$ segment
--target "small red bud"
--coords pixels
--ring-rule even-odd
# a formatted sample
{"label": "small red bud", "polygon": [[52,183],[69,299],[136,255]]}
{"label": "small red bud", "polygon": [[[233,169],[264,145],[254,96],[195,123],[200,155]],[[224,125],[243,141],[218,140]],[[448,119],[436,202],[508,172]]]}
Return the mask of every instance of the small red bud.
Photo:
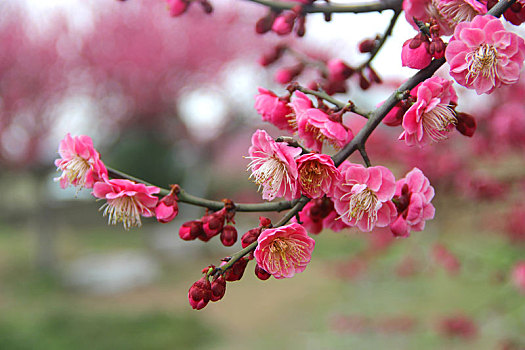
{"label": "small red bud", "polygon": [[241,239],[241,243],[243,248],[245,248],[252,243],[256,241],[259,236],[261,232],[261,228],[259,227],[250,230],[243,235]]}
{"label": "small red bud", "polygon": [[260,216],[259,219],[259,226],[267,228],[267,227],[271,227],[272,224],[270,219],[266,217]]}
{"label": "small red bud", "polygon": [[475,118],[468,114],[459,112],[461,113],[456,113],[456,117],[458,121],[456,125],[456,129],[462,134],[468,137],[472,137],[474,135],[477,126]]}
{"label": "small red bud", "polygon": [[264,281],[265,280],[269,279],[271,276],[272,275],[263,269],[257,264],[256,263],[255,270],[255,274],[259,279]]}
{"label": "small red bud", "polygon": [[202,277],[202,278],[194,283],[190,288],[188,292],[188,296],[189,302],[193,309],[199,310],[205,307],[211,299],[212,295],[211,285],[209,281],[206,277]]}
{"label": "small red bud", "polygon": [[237,240],[237,231],[234,226],[229,225],[225,225],[220,235],[220,239],[223,245],[228,247],[234,245]]}
{"label": "small red bud", "polygon": [[213,12],[213,8],[211,4],[206,0],[201,0],[200,3],[203,9],[206,14],[211,14]]}
{"label": "small red bud", "polygon": [[223,298],[225,294],[226,288],[226,280],[222,277],[224,276],[219,276],[217,279],[211,282],[211,295],[212,293],[210,300],[214,302],[215,302]]}
{"label": "small red bud", "polygon": [[180,227],[179,231],[179,235],[181,239],[189,241],[189,240],[193,240],[197,238],[202,236],[206,237],[206,235],[203,229],[203,225],[201,221],[199,220],[195,220],[193,221],[186,222]]}
{"label": "small red bud", "polygon": [[223,275],[225,280],[228,281],[236,281],[241,279],[243,275],[249,260],[245,256],[234,263],[229,269],[225,271]]}
{"label": "small red bud", "polygon": [[362,90],[366,90],[371,86],[371,82],[364,76],[362,72],[359,72],[359,84]]}
{"label": "small red bud", "polygon": [[376,40],[374,39],[365,39],[359,43],[359,51],[362,53],[368,53],[373,51],[376,45]]}
{"label": "small red bud", "polygon": [[263,34],[271,30],[275,19],[277,15],[274,11],[270,11],[267,15],[259,19],[256,23],[255,29],[256,33],[261,34]]}

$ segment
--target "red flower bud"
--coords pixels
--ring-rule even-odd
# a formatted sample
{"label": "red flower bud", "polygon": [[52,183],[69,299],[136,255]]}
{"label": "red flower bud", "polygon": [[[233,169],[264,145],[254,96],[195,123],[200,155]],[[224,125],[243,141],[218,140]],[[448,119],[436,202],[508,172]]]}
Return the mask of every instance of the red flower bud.
{"label": "red flower bud", "polygon": [[229,225],[225,225],[220,235],[220,239],[223,245],[228,247],[234,245],[237,240],[237,231],[234,226]]}
{"label": "red flower bud", "polygon": [[192,221],[186,222],[180,227],[179,231],[179,235],[181,239],[189,241],[189,240],[193,240],[200,237],[206,237],[206,235],[203,229],[203,225],[201,221],[199,220],[196,220]]}
{"label": "red flower bud", "polygon": [[193,309],[199,310],[205,307],[212,298],[212,294],[211,285],[209,281],[206,277],[202,277],[202,278],[194,283],[190,288],[188,292],[188,296],[189,302]]}
{"label": "red flower bud", "polygon": [[261,232],[261,228],[259,227],[250,230],[243,235],[241,239],[241,243],[243,248],[245,248],[251,244],[252,243],[256,241],[259,236]]}
{"label": "red flower bud", "polygon": [[226,288],[226,280],[222,277],[224,276],[219,276],[217,279],[211,282],[211,295],[212,293],[210,300],[214,302],[219,300],[223,298],[225,294]]}
{"label": "red flower bud", "polygon": [[172,192],[164,197],[159,201],[155,210],[155,214],[158,221],[162,223],[167,223],[173,220],[177,216],[178,212],[177,196]]}
{"label": "red flower bud", "polygon": [[271,30],[275,19],[277,15],[274,11],[270,11],[267,15],[259,19],[256,23],[255,29],[257,34],[263,34]]}
{"label": "red flower bud", "polygon": [[259,219],[259,226],[267,228],[267,227],[271,227],[272,224],[270,219],[265,217],[260,216]]}
{"label": "red flower bud", "polygon": [[359,51],[362,53],[367,53],[373,51],[376,45],[376,40],[374,39],[365,39],[359,43]]}
{"label": "red flower bud", "polygon": [[[229,269],[225,271],[223,275],[225,280],[228,281],[236,281],[241,279],[244,273],[246,267],[249,260],[245,256],[234,263]],[[224,264],[226,263],[225,261]]]}
{"label": "red flower bud", "polygon": [[474,135],[477,126],[476,121],[471,115],[464,113],[456,113],[456,117],[458,121],[456,125],[456,129],[462,134],[466,136],[471,137]]}
{"label": "red flower bud", "polygon": [[255,270],[255,275],[261,280],[266,280],[270,278],[271,276],[272,275],[263,269],[257,264],[256,263]]}

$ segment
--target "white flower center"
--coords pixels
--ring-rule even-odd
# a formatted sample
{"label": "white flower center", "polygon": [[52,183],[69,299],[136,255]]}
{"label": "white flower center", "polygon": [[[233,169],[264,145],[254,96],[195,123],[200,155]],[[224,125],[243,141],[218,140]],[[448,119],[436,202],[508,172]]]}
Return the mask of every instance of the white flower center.
{"label": "white flower center", "polygon": [[355,218],[357,222],[362,219],[366,212],[368,219],[368,223],[371,227],[377,220],[377,212],[379,208],[378,204],[379,201],[375,192],[366,187],[362,190],[358,192],[354,193],[348,192],[340,198],[343,200],[350,198],[348,210],[340,216],[347,216],[348,219]]}
{"label": "white flower center", "polygon": [[270,265],[272,271],[281,271],[291,266],[296,266],[299,262],[303,262],[307,260],[309,255],[305,253],[308,244],[298,240],[279,237],[269,244],[268,248],[270,252],[268,264]]}
{"label": "white flower center", "polygon": [[422,124],[424,132],[435,142],[441,141],[447,138],[447,134],[450,130],[450,126],[457,124],[457,119],[453,110],[448,104],[439,104],[431,110],[427,112],[422,115]]}
{"label": "white flower center", "polygon": [[466,81],[469,82],[470,79],[475,80],[481,75],[484,78],[490,79],[491,83],[495,86],[495,80],[498,75],[497,72],[498,54],[496,49],[492,46],[488,44],[481,44],[476,51],[469,52],[466,56],[466,58],[468,65],[467,69],[468,73],[466,77]]}
{"label": "white flower center", "polygon": [[90,169],[90,165],[87,160],[77,155],[73,157],[70,161],[68,161],[63,170],[68,179],[69,183],[72,184],[76,179],[76,183],[79,188],[83,188],[85,184],[86,180],[86,174]]}
{"label": "white flower center", "polygon": [[[259,189],[262,186],[274,196],[275,196],[281,187],[283,181],[286,182],[285,192],[287,187],[291,186],[292,181],[286,165],[283,161],[274,156],[272,157],[247,157],[253,159],[247,167],[253,169],[250,178],[253,177],[255,183],[259,184]],[[257,170],[253,170],[258,166]]]}
{"label": "white flower center", "polygon": [[139,227],[142,225],[140,215],[140,207],[143,207],[134,197],[124,196],[117,198],[108,200],[100,209],[100,210],[104,209],[103,216],[108,216],[108,224],[116,225],[118,222],[122,222],[125,230],[135,226]]}
{"label": "white flower center", "polygon": [[440,1],[438,5],[439,10],[442,15],[454,26],[458,23],[466,21],[470,22],[474,17],[480,13],[468,3],[462,0],[455,0],[457,1],[444,2]]}

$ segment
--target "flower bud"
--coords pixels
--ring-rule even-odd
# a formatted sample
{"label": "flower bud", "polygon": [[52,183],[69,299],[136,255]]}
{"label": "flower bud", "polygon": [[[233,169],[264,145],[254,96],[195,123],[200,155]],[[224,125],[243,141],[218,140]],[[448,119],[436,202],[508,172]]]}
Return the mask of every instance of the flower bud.
{"label": "flower bud", "polygon": [[173,193],[170,193],[159,201],[155,210],[155,214],[158,221],[162,223],[167,223],[173,220],[177,216],[178,212],[177,196]]}
{"label": "flower bud", "polygon": [[354,73],[354,69],[347,65],[343,60],[339,59],[332,59],[327,62],[327,67],[329,74],[328,79],[332,81],[336,81],[338,82],[343,81],[347,79]]}
{"label": "flower bud", "polygon": [[230,225],[225,225],[220,235],[220,239],[223,245],[228,247],[234,245],[237,240],[237,231],[234,226]]}
{"label": "flower bud", "polygon": [[206,14],[211,14],[213,12],[213,8],[211,4],[206,0],[200,0],[200,2],[201,6]]}
{"label": "flower bud", "polygon": [[422,69],[428,66],[432,59],[432,55],[428,51],[429,42],[423,42],[423,44],[418,46],[415,48],[411,48],[410,44],[411,40],[413,41],[414,39],[409,39],[403,44],[401,56],[402,66],[404,66],[415,69]]}
{"label": "flower bud", "polygon": [[362,90],[366,90],[371,86],[371,82],[364,76],[362,72],[359,72],[359,84]]}
{"label": "flower bud", "polygon": [[254,228],[245,233],[242,237],[241,240],[242,247],[245,248],[252,243],[256,241],[259,236],[261,232],[261,228],[259,226],[258,228]]}
{"label": "flower bud", "polygon": [[270,219],[266,217],[260,216],[259,219],[259,226],[264,228],[271,227],[272,224]]}
{"label": "flower bud", "polygon": [[270,11],[267,15],[259,19],[256,23],[255,30],[257,34],[263,34],[271,30],[275,19],[276,19],[277,15],[274,11]]}
{"label": "flower bud", "polygon": [[166,0],[170,14],[170,16],[175,17],[185,13],[189,6],[189,2],[185,0]]}
{"label": "flower bud", "polygon": [[365,39],[359,43],[359,50],[361,53],[365,53],[372,52],[374,49],[376,45],[376,40],[374,39]]}
{"label": "flower bud", "polygon": [[216,212],[209,215],[202,216],[203,229],[208,239],[201,239],[205,241],[210,239],[221,232],[224,226],[225,218],[225,211],[226,210],[222,209]]}
{"label": "flower bud", "polygon": [[199,310],[205,307],[212,298],[212,294],[211,285],[209,281],[206,277],[202,277],[202,278],[194,283],[190,288],[188,292],[188,296],[189,302],[193,309]]}
{"label": "flower bud", "polygon": [[211,282],[211,296],[210,300],[214,302],[219,300],[223,298],[225,294],[226,288],[226,280],[222,277],[224,276],[219,276],[218,278]]}
{"label": "flower bud", "polygon": [[189,240],[193,240],[200,237],[206,237],[206,235],[203,229],[203,225],[201,220],[195,220],[193,221],[186,222],[180,227],[179,231],[179,235],[181,239],[189,241]]}
{"label": "flower bud", "polygon": [[[243,275],[249,260],[245,256],[234,263],[229,269],[225,271],[223,275],[225,280],[228,281],[236,281],[241,279]],[[224,264],[226,263],[225,261]]]}
{"label": "flower bud", "polygon": [[457,121],[456,128],[460,133],[466,136],[471,137],[474,135],[477,126],[476,121],[471,115],[464,113],[459,112],[461,113],[456,113],[456,117]]}
{"label": "flower bud", "polygon": [[279,35],[286,35],[292,32],[295,20],[297,16],[298,15],[294,12],[287,12],[283,14],[281,14],[277,17],[273,23],[272,28],[273,31]]}
{"label": "flower bud", "polygon": [[259,279],[264,281],[265,280],[269,279],[271,276],[272,275],[263,269],[257,264],[255,266],[255,274]]}
{"label": "flower bud", "polygon": [[292,67],[283,68],[277,71],[275,77],[275,79],[278,83],[285,84],[289,83],[301,73],[304,67],[301,63],[297,65]]}

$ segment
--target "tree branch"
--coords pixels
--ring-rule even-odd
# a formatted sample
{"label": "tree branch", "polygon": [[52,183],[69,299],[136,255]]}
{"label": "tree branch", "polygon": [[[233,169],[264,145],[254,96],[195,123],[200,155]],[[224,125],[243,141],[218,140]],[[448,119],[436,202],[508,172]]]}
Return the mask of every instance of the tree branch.
{"label": "tree branch", "polygon": [[[303,5],[303,13],[323,13],[327,14],[334,13],[356,13],[379,12],[386,10],[400,10],[402,7],[402,0],[386,0],[382,1],[376,1],[367,3],[347,5]],[[276,10],[290,10],[298,4],[295,2],[282,2],[267,0],[246,0],[263,5]]]}

